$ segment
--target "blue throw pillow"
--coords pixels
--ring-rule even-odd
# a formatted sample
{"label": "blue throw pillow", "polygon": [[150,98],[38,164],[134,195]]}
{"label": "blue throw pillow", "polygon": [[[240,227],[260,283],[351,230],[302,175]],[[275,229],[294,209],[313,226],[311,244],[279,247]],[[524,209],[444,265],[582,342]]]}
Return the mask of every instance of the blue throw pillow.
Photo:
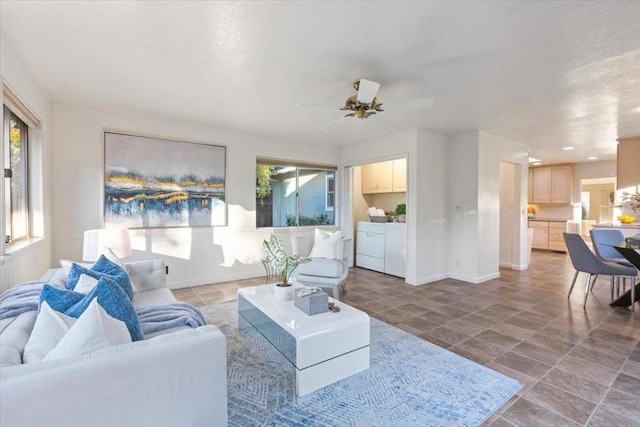
{"label": "blue throw pillow", "polygon": [[40,297],[40,306],[44,300],[48,303],[53,310],[61,312],[66,315],[77,318],[84,312],[94,298],[97,298],[100,306],[112,317],[122,321],[126,324],[133,341],[139,341],[144,339],[138,317],[131,302],[121,287],[112,280],[106,277],[101,277],[98,281],[97,285],[86,295],[81,294],[70,290],[64,290],[53,287],[49,285],[44,285]]}
{"label": "blue throw pillow", "polygon": [[41,290],[38,307],[38,313],[39,313],[43,302],[46,301],[52,309],[58,312],[64,313],[64,311],[76,304],[86,296],[80,293],[61,289],[48,284],[44,284]]}
{"label": "blue throw pillow", "polygon": [[67,282],[67,288],[73,290],[75,287],[79,279],[81,274],[85,274],[98,280],[102,277],[106,277],[116,282],[124,291],[131,301],[133,298],[133,289],[129,277],[123,268],[109,260],[102,254],[90,270],[73,262],[69,272]]}

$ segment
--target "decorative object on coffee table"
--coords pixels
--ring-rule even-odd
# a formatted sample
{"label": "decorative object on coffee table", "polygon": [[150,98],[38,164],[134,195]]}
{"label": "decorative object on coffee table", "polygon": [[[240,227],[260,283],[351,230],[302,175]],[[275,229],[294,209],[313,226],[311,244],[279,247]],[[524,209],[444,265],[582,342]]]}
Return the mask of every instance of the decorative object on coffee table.
{"label": "decorative object on coffee table", "polygon": [[294,305],[306,314],[311,316],[314,315],[327,312],[329,304],[328,301],[328,295],[318,287],[314,286],[302,286],[295,289],[294,296]]}
{"label": "decorative object on coffee table", "polygon": [[290,279],[297,266],[304,263],[311,262],[310,258],[297,255],[287,255],[285,251],[282,243],[276,236],[272,234],[269,240],[264,240],[263,245],[266,250],[266,256],[267,260],[281,279],[280,283],[275,284],[274,294],[277,301],[287,301],[293,299],[293,288]]}

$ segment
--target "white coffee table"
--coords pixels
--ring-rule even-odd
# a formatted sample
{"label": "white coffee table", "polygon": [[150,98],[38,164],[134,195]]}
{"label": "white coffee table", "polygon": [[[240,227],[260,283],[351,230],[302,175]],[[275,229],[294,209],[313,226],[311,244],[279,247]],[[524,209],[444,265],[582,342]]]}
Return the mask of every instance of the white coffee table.
{"label": "white coffee table", "polygon": [[239,329],[253,327],[259,332],[292,363],[296,371],[296,392],[299,397],[369,368],[370,320],[367,314],[339,301],[329,298],[329,302],[334,302],[342,309],[337,313],[330,312],[309,316],[294,306],[293,301],[276,301],[274,297],[273,284],[237,289],[238,310],[237,325]]}

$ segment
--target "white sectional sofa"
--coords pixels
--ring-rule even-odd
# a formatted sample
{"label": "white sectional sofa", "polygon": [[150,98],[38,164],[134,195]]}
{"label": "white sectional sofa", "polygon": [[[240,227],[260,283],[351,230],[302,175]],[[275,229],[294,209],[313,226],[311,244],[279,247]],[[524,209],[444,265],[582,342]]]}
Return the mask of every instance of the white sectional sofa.
{"label": "white sectional sofa", "polygon": [[[30,311],[0,322],[0,423],[1,427],[50,425],[67,427],[74,426],[227,426],[227,412],[226,338],[214,325],[192,328],[184,326],[149,334],[144,340],[110,347],[87,355],[25,364],[21,364],[21,357],[36,319],[36,311]],[[165,269],[163,261],[143,261],[123,265],[137,291],[132,302],[136,308],[176,301],[165,283]],[[67,279],[61,268],[48,271],[40,280],[56,283]]]}

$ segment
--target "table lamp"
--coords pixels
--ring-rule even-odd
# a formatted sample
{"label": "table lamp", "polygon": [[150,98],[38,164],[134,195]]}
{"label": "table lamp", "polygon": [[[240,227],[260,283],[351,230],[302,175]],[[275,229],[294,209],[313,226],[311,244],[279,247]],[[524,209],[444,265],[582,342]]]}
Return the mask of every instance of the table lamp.
{"label": "table lamp", "polygon": [[94,229],[84,231],[83,252],[83,261],[95,261],[103,254],[114,261],[118,261],[131,255],[132,251],[128,229]]}

